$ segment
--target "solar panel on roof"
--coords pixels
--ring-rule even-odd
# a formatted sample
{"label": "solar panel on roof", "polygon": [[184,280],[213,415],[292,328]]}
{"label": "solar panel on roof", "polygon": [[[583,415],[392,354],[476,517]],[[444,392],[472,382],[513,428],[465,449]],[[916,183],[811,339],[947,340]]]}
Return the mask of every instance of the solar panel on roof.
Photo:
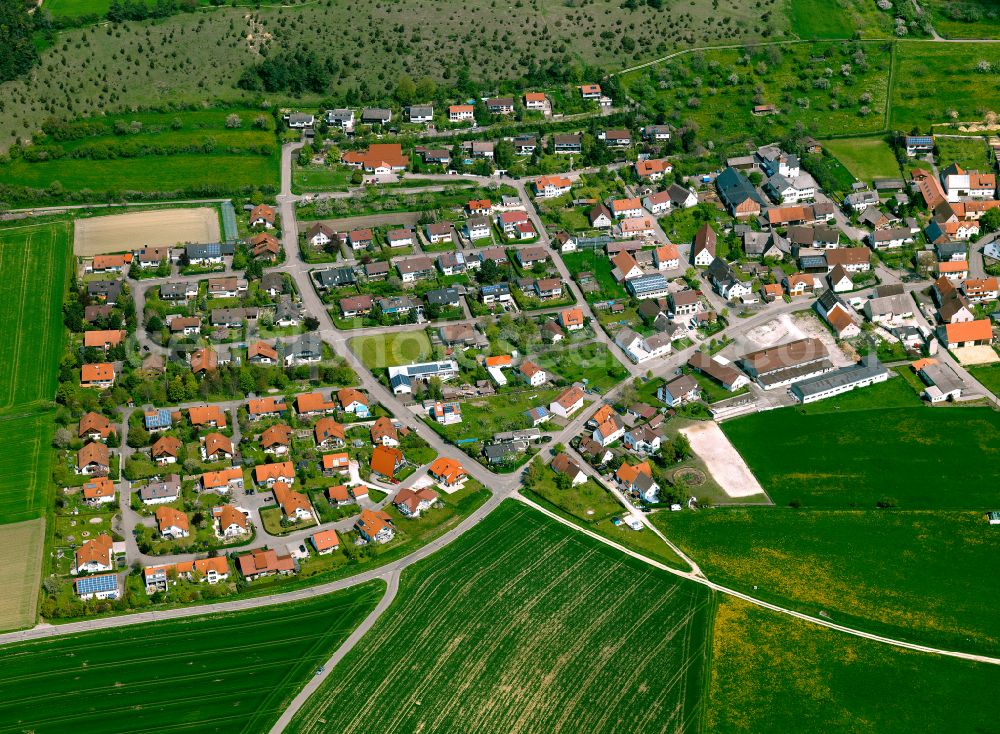
{"label": "solar panel on roof", "polygon": [[76,580],[76,584],[77,592],[81,594],[112,591],[118,588],[117,576],[113,574],[106,575],[86,577]]}

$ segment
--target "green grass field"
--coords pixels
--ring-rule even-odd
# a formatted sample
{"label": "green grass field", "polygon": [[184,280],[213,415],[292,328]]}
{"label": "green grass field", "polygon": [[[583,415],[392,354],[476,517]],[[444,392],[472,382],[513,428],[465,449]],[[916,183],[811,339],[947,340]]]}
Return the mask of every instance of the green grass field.
{"label": "green grass field", "polygon": [[843,8],[838,7],[838,3],[827,0],[790,0],[790,20],[793,33],[804,39],[848,39],[852,37],[854,29],[850,19]]}
{"label": "green grass field", "polygon": [[72,225],[68,222],[54,222],[49,224],[27,225],[20,224],[0,228],[0,320],[5,326],[0,332],[0,346],[7,357],[0,362],[0,413],[19,409],[30,403],[54,398],[58,365],[61,355],[63,336],[61,310],[72,243]]}
{"label": "green grass field", "polygon": [[103,15],[107,13],[110,4],[110,0],[47,0],[44,7],[55,17],[77,17],[92,14]]}
{"label": "green grass field", "polygon": [[710,595],[704,590],[652,569],[516,503],[507,502],[453,544],[404,573],[398,598],[369,634],[352,650],[291,723],[288,732],[437,731],[504,732],[508,734],[643,731],[685,731],[697,729],[705,660],[705,632]]}
{"label": "green grass field", "polygon": [[613,266],[610,260],[601,250],[582,250],[562,255],[564,263],[572,275],[582,272],[591,272],[602,291],[593,295],[586,294],[588,299],[594,300],[627,297],[626,291],[614,278],[612,274]]}
{"label": "green grass field", "polygon": [[605,345],[598,343],[588,343],[563,349],[554,349],[539,355],[535,361],[540,367],[570,383],[586,380],[588,385],[602,393],[607,392],[627,378],[629,373],[613,355]]}
{"label": "green grass field", "polygon": [[[46,125],[46,134],[37,135],[22,156],[0,165],[0,184],[46,190],[57,182],[65,192],[91,191],[97,194],[110,191],[173,192],[277,187],[279,153],[272,115],[266,110],[243,106],[219,106],[213,108],[159,112],[146,111],[120,114],[96,119],[66,121],[65,125]],[[233,116],[239,117],[239,127],[229,127],[227,121]],[[125,125],[130,132],[122,132],[120,125]],[[60,151],[64,157],[52,159]]]}
{"label": "green grass field", "polygon": [[422,330],[409,331],[350,338],[349,346],[361,359],[369,369],[383,369],[390,366],[396,366],[429,360],[432,355],[431,345],[426,333]]}
{"label": "green grass field", "polygon": [[960,167],[970,170],[978,170],[982,172],[993,172],[989,149],[984,138],[980,137],[961,138],[936,136],[935,143],[937,150],[937,160],[940,168],[944,168],[952,163],[957,163]]}
{"label": "green grass field", "polygon": [[915,126],[928,133],[931,124],[955,121],[949,112],[954,111],[958,121],[978,121],[983,119],[982,111],[1000,109],[1000,89],[993,81],[993,75],[976,72],[976,65],[981,60],[986,60],[997,66],[996,52],[988,44],[960,43],[939,44],[914,41],[897,42],[897,62],[895,67],[890,128],[909,131]]}
{"label": "green grass field", "polygon": [[876,178],[897,178],[901,175],[899,165],[891,148],[881,137],[871,138],[846,138],[824,141],[823,146],[841,161],[846,168],[858,179],[869,183]]}
{"label": "green grass field", "polygon": [[67,191],[78,191],[88,189],[95,192],[116,191],[166,192],[191,190],[201,187],[227,187],[231,189],[278,184],[278,156],[183,154],[179,155],[110,160],[69,159],[38,163],[28,163],[22,160],[0,167],[0,183],[14,184],[43,189],[57,182]]}
{"label": "green grass field", "polygon": [[775,503],[782,506],[796,500],[806,507],[839,508],[873,508],[882,498],[890,498],[902,509],[990,509],[1000,501],[997,488],[1000,477],[1000,414],[986,408],[942,410],[920,405],[918,397],[904,380],[891,380],[886,383],[800,408],[782,408],[725,422],[722,427]]}
{"label": "green grass field", "polygon": [[823,611],[832,621],[905,639],[956,649],[996,654],[1000,649],[1000,587],[983,583],[1000,551],[1000,532],[988,525],[982,512],[867,510],[863,511],[795,510],[784,508],[722,508],[694,513],[657,513],[652,516],[658,527],[696,561],[712,580],[776,603],[816,615]]}
{"label": "green grass field", "polygon": [[45,521],[40,518],[28,521],[0,525],[0,586],[6,590],[0,602],[0,631],[19,629],[29,627],[35,623],[38,598],[38,587],[42,564],[43,550],[45,546]]}
{"label": "green grass field", "polygon": [[956,3],[949,0],[926,0],[922,6],[930,12],[935,30],[943,37],[956,39],[967,38],[984,38],[995,39],[1000,38],[1000,10],[994,0],[962,0]]}
{"label": "green grass field", "polygon": [[347,191],[351,185],[351,178],[354,171],[348,168],[334,167],[301,167],[296,164],[293,168],[292,188],[296,193],[315,191]]}
{"label": "green grass field", "polygon": [[[561,393],[562,389],[528,389],[514,393],[510,393],[464,401],[462,405],[463,422],[457,424],[443,425],[434,423],[432,427],[452,442],[474,438],[480,441],[490,440],[495,432],[523,429],[531,426],[524,413],[535,406],[547,407]],[[463,444],[463,448],[478,454],[479,447],[474,444]]]}
{"label": "green grass field", "polygon": [[[46,0],[45,7],[56,18],[64,17],[71,18],[94,14],[103,17],[108,11],[110,4],[110,0]],[[266,5],[278,3],[282,0],[260,0],[254,4]],[[197,0],[197,4],[202,7],[214,6],[209,0]],[[248,7],[244,2],[240,4]]]}
{"label": "green grass field", "polygon": [[217,614],[99,631],[4,647],[4,668],[0,675],[0,728],[12,731],[129,733],[159,731],[223,732],[266,732],[297,692],[375,606],[385,587],[380,581],[302,602],[237,613]]}
{"label": "green grass field", "polygon": [[8,449],[0,456],[0,523],[15,522],[37,518],[45,515],[52,455],[51,442],[54,431],[54,411],[30,411],[19,415],[0,415],[0,432]]}
{"label": "green grass field", "polygon": [[972,367],[968,369],[972,376],[995,395],[1000,396],[1000,365],[991,365],[993,366]]}
{"label": "green grass field", "polygon": [[713,636],[712,673],[707,695],[705,729],[708,734],[828,734],[833,731],[859,734],[909,734],[916,731],[985,732],[996,731],[995,691],[1000,684],[1000,667],[908,651],[820,627],[725,596],[717,607]]}

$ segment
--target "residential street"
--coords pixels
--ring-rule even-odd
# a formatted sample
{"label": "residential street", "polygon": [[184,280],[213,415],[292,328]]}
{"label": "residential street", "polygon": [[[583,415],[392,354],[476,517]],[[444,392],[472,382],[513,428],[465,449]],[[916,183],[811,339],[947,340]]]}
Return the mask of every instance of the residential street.
{"label": "residential street", "polygon": [[[594,539],[664,571],[765,608],[844,633],[898,647],[991,664],[1000,664],[999,658],[928,647],[869,633],[763,601],[713,582],[688,558],[692,571],[672,569],[579,526],[520,495],[520,474],[496,474],[444,441],[374,377],[349,346],[349,337],[381,333],[382,326],[344,332],[337,329],[311,282],[310,267],[299,257],[295,203],[301,198],[291,193],[291,162],[300,142],[282,147],[281,193],[278,197],[286,262],[273,270],[290,274],[302,299],[305,311],[320,320],[318,335],[357,372],[361,388],[393,414],[399,422],[417,433],[440,455],[460,460],[468,473],[492,492],[488,500],[453,528],[407,556],[344,579],[282,593],[256,597],[242,597],[208,605],[197,605],[88,620],[56,626],[45,624],[29,629],[0,635],[0,644],[200,615],[262,607],[327,594],[376,579],[385,580],[388,590],[372,613],[327,662],[323,673],[310,680],[271,730],[280,733],[310,695],[393,602],[402,571],[448,545],[478,523],[506,498],[517,500]],[[525,188],[525,181],[491,177],[480,182],[504,183],[516,189],[540,237],[539,244],[554,253],[553,260],[565,284],[594,325],[595,341],[605,344],[634,378],[650,373],[666,377],[674,375],[698,346],[694,345],[641,365],[633,365],[603,330],[561,258],[551,248],[549,238]],[[140,553],[130,529],[149,520],[130,510],[130,483],[120,481],[121,532],[127,539],[130,560],[145,564],[170,563],[195,557],[190,554],[171,556],[148,556]],[[735,318],[714,337],[736,339],[756,326],[807,307],[809,300],[776,302],[745,318]],[[629,381],[625,381],[577,413],[562,430],[552,436],[551,445],[568,444],[601,405],[613,401]],[[303,542],[317,527],[278,537],[267,534],[257,521],[255,539],[240,548],[276,547]],[[256,512],[265,503],[262,494],[233,496],[233,503]],[[142,281],[142,290],[165,281],[205,279],[203,275]],[[234,416],[241,401],[231,401],[221,405],[232,413],[236,443],[240,439]],[[343,532],[352,527],[354,516],[324,526]],[[644,524],[685,559],[685,555],[643,517]],[[134,450],[127,447],[127,423],[122,434],[122,465]],[[399,486],[410,486],[425,474],[423,466]],[[165,351],[140,335],[140,343],[151,351]],[[395,331],[426,328],[424,323],[384,329]],[[953,365],[970,385],[978,385],[958,364]],[[613,488],[612,492],[626,510],[629,506],[621,492]],[[889,271],[879,272],[887,283],[896,276]],[[136,304],[142,313],[143,299],[136,287]],[[927,286],[923,283],[906,285],[908,291]],[[389,501],[393,487],[378,487],[391,493],[378,507]],[[540,455],[545,462],[552,459],[545,450]]]}

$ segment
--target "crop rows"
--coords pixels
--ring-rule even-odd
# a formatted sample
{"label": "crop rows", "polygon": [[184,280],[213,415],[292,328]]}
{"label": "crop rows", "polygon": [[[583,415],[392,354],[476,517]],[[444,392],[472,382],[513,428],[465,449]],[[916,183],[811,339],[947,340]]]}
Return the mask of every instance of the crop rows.
{"label": "crop rows", "polygon": [[0,347],[5,357],[0,363],[0,412],[40,400],[51,400],[54,396],[62,339],[61,307],[69,255],[70,225],[65,222],[43,225],[30,225],[0,230],[0,322],[5,326],[0,332]]}
{"label": "crop rows", "polygon": [[319,664],[326,660],[376,604],[382,588],[374,583],[308,601],[232,614],[222,614],[102,631],[5,648],[0,683],[0,731],[66,732],[128,732],[132,734],[157,731],[211,732],[265,732]]}
{"label": "crop rows", "polygon": [[389,734],[419,731],[533,732],[682,731],[697,729],[705,656],[708,593],[648,568],[512,502],[501,506],[473,531],[405,576],[399,601],[342,663],[292,723],[291,731],[381,731]]}

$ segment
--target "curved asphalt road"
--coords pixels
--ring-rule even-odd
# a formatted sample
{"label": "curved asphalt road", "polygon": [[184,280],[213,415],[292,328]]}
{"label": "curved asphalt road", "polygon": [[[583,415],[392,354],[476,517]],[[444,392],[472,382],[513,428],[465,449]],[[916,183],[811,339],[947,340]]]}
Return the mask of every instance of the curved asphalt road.
{"label": "curved asphalt road", "polygon": [[[468,465],[468,473],[481,481],[493,493],[488,500],[455,527],[402,559],[348,578],[278,594],[238,599],[206,605],[192,606],[95,619],[61,625],[41,625],[34,628],[0,635],[0,645],[97,630],[217,613],[232,612],[320,596],[378,579],[386,581],[387,591],[377,606],[331,657],[322,674],[309,681],[270,731],[275,734],[283,730],[306,701],[319,687],[335,666],[365,634],[395,599],[400,575],[404,569],[443,548],[482,520],[506,498],[516,499],[558,522],[659,569],[753,604],[811,623],[858,637],[911,650],[1000,666],[1000,658],[931,647],[866,632],[779,606],[712,582],[698,571],[683,571],[666,566],[570,522],[520,495],[518,475],[497,475],[475,462]],[[307,265],[298,259],[288,258],[280,269],[289,272],[295,280],[307,309],[321,320],[320,335],[347,359],[362,380],[362,386],[393,411],[403,423],[413,428],[444,456],[457,452],[421,421],[412,419],[410,411],[376,380],[342,339],[310,282]],[[277,197],[283,225],[283,243],[287,254],[298,252],[298,246],[294,204],[299,198],[291,193],[291,158],[301,143],[282,146],[282,194]],[[580,430],[590,414],[600,405],[599,401],[584,411],[553,440],[560,443]],[[669,374],[682,362],[683,351],[662,362],[656,370],[657,374]],[[555,256],[554,261],[582,307],[590,310],[559,259]],[[526,195],[523,182],[502,180],[518,189],[532,219],[537,221],[537,214]],[[619,359],[623,355],[601,329],[597,327],[598,340],[604,341]],[[625,359],[621,359],[633,375],[642,371]],[[772,319],[776,313],[770,310],[762,315]],[[744,329],[756,317],[742,321]],[[536,222],[537,231],[546,231]],[[610,398],[620,387],[605,397]]]}

